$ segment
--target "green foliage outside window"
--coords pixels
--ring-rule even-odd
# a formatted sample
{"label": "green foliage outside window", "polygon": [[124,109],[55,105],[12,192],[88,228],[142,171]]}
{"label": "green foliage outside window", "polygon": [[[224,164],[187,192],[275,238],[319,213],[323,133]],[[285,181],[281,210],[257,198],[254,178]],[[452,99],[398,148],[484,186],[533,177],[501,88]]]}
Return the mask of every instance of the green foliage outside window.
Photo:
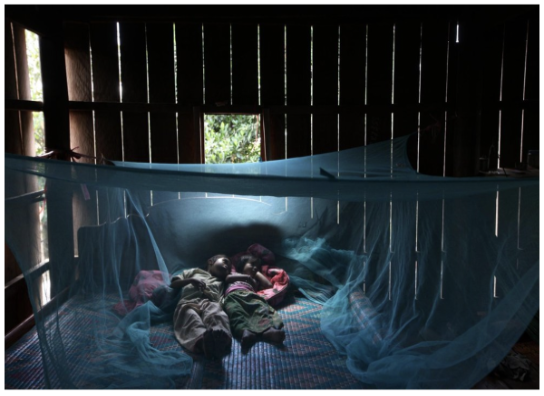
{"label": "green foliage outside window", "polygon": [[[40,58],[39,51],[39,41],[37,35],[27,30],[25,34],[28,67],[30,84],[31,96],[31,101],[43,101]],[[45,151],[44,121],[42,112],[33,112],[33,124],[36,147],[36,155],[42,155]]]}
{"label": "green foliage outside window", "polygon": [[226,114],[218,115],[210,115],[208,114],[204,116],[205,124],[205,162],[213,164],[222,163],[234,163],[257,162],[260,160],[261,150],[259,115]]}

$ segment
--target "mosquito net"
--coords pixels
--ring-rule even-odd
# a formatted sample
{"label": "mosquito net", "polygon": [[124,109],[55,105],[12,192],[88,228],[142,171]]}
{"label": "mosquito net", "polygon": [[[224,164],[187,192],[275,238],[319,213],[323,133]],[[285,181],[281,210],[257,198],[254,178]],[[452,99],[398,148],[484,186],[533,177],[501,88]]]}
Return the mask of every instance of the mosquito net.
{"label": "mosquito net", "polygon": [[[170,321],[178,297],[173,289],[163,288],[162,295],[131,295],[131,288],[141,270],[154,271],[156,282],[169,285],[171,276],[187,268],[205,267],[206,259],[217,253],[234,254],[257,242],[275,253],[276,263],[289,274],[292,286],[322,306],[321,332],[347,360],[347,369],[367,388],[469,388],[496,367],[525,330],[539,307],[539,203],[538,178],[489,177],[481,178],[449,178],[418,174],[410,165],[406,152],[408,136],[353,149],[308,157],[248,164],[180,165],[116,162],[111,165],[97,165],[5,155],[5,237],[24,274],[33,306],[47,385],[54,388],[175,388],[182,377],[191,375],[193,360],[181,347],[163,351],[153,340],[154,325]],[[38,221],[42,197],[46,202],[47,227]],[[40,239],[40,226],[49,233]],[[43,239],[48,241],[45,255]]]}

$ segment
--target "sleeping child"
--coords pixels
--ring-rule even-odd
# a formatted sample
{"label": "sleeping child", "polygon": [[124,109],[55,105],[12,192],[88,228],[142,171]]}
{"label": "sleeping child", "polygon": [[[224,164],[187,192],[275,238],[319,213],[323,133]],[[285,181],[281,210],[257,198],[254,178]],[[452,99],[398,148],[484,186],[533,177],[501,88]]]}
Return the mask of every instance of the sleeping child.
{"label": "sleeping child", "polygon": [[172,278],[170,288],[183,288],[180,299],[176,307],[173,318],[175,336],[179,343],[185,348],[194,353],[203,353],[209,359],[220,359],[231,352],[232,337],[229,326],[229,319],[219,303],[224,291],[224,281],[231,271],[230,260],[224,255],[216,255],[207,260],[207,271],[199,268],[189,269]]}
{"label": "sleeping child", "polygon": [[260,272],[261,268],[260,259],[251,255],[243,255],[235,265],[237,274],[231,274],[226,277],[227,286],[223,306],[229,317],[231,330],[234,336],[240,340],[243,352],[248,351],[254,343],[260,340],[276,345],[281,345],[285,338],[285,334],[281,317],[267,302],[262,296],[258,295],[255,291],[272,287],[270,281]]}

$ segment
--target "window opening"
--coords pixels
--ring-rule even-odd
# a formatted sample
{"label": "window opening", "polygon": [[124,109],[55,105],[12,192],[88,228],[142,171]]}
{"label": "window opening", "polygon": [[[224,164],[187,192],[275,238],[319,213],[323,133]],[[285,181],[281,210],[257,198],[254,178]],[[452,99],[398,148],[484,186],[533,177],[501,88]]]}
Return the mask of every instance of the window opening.
{"label": "window opening", "polygon": [[[173,46],[174,68],[174,80],[175,102],[177,105],[178,101],[178,96],[177,75],[177,70],[178,72],[177,63],[177,51],[176,30],[176,26],[174,22],[173,27]],[[180,148],[179,139],[179,112],[176,111],[176,118],[175,116],[176,124],[176,141],[177,161],[178,165],[180,162],[180,157],[179,146]]]}
{"label": "window opening", "polygon": [[232,35],[232,24],[229,24],[229,55],[230,75],[230,105],[234,104],[233,103],[233,56]]}
{"label": "window opening", "polygon": [[[287,25],[284,25],[284,105],[287,106],[287,88],[288,90],[287,83]],[[287,159],[288,139],[288,131],[287,126],[288,118],[287,114],[284,114],[284,153],[285,159]]]}
{"label": "window opening", "polygon": [[202,62],[203,78],[202,82],[203,96],[203,104],[206,104],[206,99],[205,80],[205,41],[204,24],[202,24]]}
{"label": "window opening", "polygon": [[[41,73],[41,63],[39,49],[39,36],[30,31],[25,30],[25,36],[28,67],[31,101],[43,102],[43,91]],[[41,155],[45,153],[45,145],[44,122],[43,112],[32,112],[33,120],[33,126],[35,146],[35,155]]]}
{"label": "window opening", "polygon": [[204,132],[205,154],[205,163],[213,164],[228,163],[239,163],[258,162],[262,161],[261,156],[261,143],[260,124],[261,122],[259,114],[204,114]]}
{"label": "window opening", "polygon": [[260,107],[261,103],[261,64],[260,43],[260,26],[258,23],[257,28],[257,51],[258,81],[258,104]]}
{"label": "window opening", "polygon": [[456,29],[456,43],[459,43],[459,33],[460,29],[459,28],[459,22],[457,22]]}
{"label": "window opening", "polygon": [[[121,59],[121,50],[120,29],[119,22],[116,23],[117,31],[117,39],[118,61],[119,85],[119,93],[120,103],[124,102],[123,101],[122,74]],[[120,111],[120,119],[121,135],[121,139],[122,161],[125,161],[124,140],[123,116],[123,111]]]}

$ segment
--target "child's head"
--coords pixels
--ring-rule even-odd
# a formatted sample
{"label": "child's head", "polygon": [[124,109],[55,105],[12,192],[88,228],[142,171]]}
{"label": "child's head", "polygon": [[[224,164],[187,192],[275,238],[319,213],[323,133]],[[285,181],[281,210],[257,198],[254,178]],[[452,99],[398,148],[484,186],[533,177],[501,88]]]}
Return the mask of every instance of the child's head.
{"label": "child's head", "polygon": [[236,271],[240,273],[249,275],[253,275],[261,269],[261,263],[260,259],[252,255],[243,255],[240,259],[236,264]]}
{"label": "child's head", "polygon": [[231,271],[231,265],[230,261],[226,255],[222,254],[218,254],[208,259],[207,264],[207,268],[208,272],[214,276],[221,279],[225,279],[229,275]]}

